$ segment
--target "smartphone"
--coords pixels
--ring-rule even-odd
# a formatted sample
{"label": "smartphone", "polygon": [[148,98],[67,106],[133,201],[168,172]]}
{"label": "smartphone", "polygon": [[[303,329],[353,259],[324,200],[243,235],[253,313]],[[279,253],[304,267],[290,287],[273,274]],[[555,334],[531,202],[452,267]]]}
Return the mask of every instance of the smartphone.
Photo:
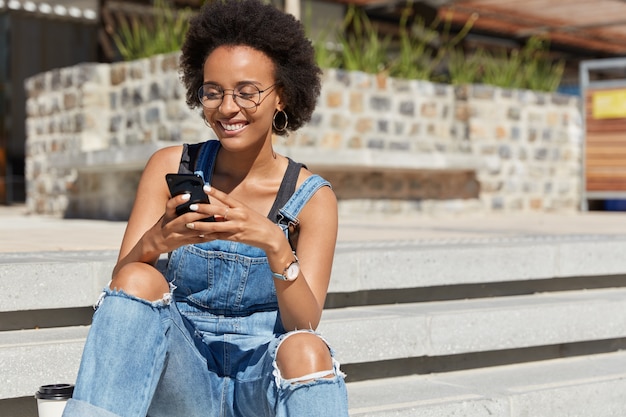
{"label": "smartphone", "polygon": [[[182,194],[187,193],[191,195],[190,199],[186,202],[176,207],[176,214],[181,215],[190,211],[189,207],[191,204],[202,203],[209,203],[209,199],[203,189],[204,182],[201,176],[194,174],[175,174],[171,173],[166,175],[166,181],[172,197]],[[201,221],[215,221],[214,217],[212,216]]]}

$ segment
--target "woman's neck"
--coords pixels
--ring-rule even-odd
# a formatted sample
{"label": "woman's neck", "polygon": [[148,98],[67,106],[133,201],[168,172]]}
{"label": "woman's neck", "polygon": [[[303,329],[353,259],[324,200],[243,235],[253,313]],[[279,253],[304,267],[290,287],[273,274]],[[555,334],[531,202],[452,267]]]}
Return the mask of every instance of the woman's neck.
{"label": "woman's neck", "polygon": [[284,170],[284,166],[287,162],[285,158],[275,153],[270,141],[267,146],[263,146],[259,151],[253,150],[249,152],[230,152],[223,148],[219,150],[216,161],[214,175],[214,181],[222,182],[223,191],[227,192],[233,189],[238,185],[245,181],[255,182],[259,180],[265,180],[278,176],[282,177]]}

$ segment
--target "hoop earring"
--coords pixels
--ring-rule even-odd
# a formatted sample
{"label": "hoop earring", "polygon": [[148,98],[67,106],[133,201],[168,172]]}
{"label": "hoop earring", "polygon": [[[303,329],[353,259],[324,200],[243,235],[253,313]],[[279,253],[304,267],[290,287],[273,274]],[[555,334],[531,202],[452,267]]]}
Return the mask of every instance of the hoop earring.
{"label": "hoop earring", "polygon": [[[272,125],[274,129],[278,132],[284,132],[286,129],[288,125],[288,118],[287,114],[284,110],[280,110],[280,111],[275,112],[274,117],[273,115]],[[284,118],[284,125],[279,128],[276,124],[276,118],[279,113],[283,113],[282,114]]]}
{"label": "hoop earring", "polygon": [[204,116],[202,118],[204,123],[208,128],[212,129],[212,127],[208,122]]}

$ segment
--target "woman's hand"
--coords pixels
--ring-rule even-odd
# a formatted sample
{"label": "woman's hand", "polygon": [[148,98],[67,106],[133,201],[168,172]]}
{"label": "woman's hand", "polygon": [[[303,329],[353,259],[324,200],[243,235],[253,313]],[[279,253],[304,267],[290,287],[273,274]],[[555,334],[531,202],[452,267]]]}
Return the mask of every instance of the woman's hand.
{"label": "woman's hand", "polygon": [[[191,194],[181,194],[169,199],[165,206],[165,212],[159,220],[152,228],[152,237],[159,252],[164,253],[170,252],[184,245],[196,243],[203,240],[208,240],[203,235],[187,225],[198,223],[206,223],[205,219],[211,216],[206,216],[192,210],[193,211],[180,215],[176,215],[176,208],[189,200]],[[198,210],[198,205],[193,205],[194,210]]]}
{"label": "woman's hand", "polygon": [[[226,240],[240,242],[263,249],[270,256],[272,252],[289,245],[280,229],[266,217],[250,208],[240,201],[213,187],[205,185],[204,189],[212,203],[206,204],[193,204],[189,207],[193,213],[188,213],[180,217],[188,231],[202,241],[219,240]],[[166,216],[168,216],[172,208],[169,201]],[[202,220],[213,216],[215,221],[211,222]]]}

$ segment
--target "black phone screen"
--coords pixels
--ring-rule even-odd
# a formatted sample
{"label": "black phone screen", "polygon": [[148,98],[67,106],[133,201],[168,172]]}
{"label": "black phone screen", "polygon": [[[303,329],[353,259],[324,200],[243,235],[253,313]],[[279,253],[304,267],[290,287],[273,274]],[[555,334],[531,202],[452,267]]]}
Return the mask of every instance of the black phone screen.
{"label": "black phone screen", "polygon": [[[173,197],[181,194],[188,193],[191,195],[190,200],[176,207],[176,214],[181,215],[190,211],[189,207],[191,204],[202,203],[209,203],[209,199],[203,189],[204,183],[203,179],[199,175],[193,174],[166,174],[166,179],[170,193]],[[205,221],[214,221],[214,217],[203,219]]]}

